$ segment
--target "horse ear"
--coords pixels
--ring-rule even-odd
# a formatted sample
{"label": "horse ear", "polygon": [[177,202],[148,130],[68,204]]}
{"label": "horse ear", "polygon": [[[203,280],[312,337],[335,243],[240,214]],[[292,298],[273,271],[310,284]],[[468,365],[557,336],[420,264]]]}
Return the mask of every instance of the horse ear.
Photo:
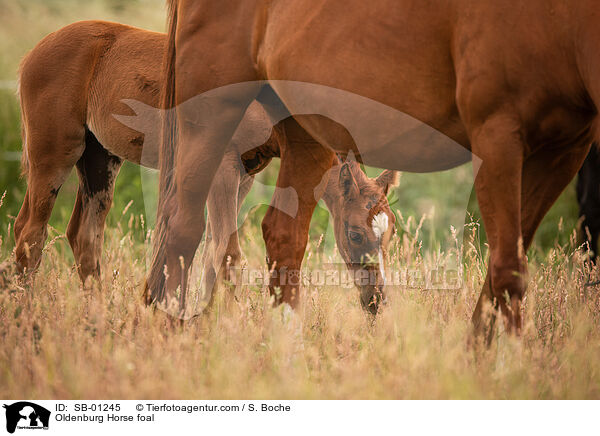
{"label": "horse ear", "polygon": [[346,200],[350,200],[355,198],[358,194],[358,186],[354,177],[351,170],[349,163],[345,163],[340,167],[339,180],[339,184],[342,192]]}
{"label": "horse ear", "polygon": [[398,186],[400,177],[400,173],[398,171],[390,170],[385,170],[377,177],[376,181],[378,185],[384,189],[384,193],[387,195],[390,186]]}

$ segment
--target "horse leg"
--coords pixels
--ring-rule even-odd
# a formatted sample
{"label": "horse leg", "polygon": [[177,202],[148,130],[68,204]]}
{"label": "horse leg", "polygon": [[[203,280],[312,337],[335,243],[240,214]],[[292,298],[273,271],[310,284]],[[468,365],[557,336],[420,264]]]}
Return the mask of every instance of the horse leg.
{"label": "horse leg", "polygon": [[[172,12],[167,48],[164,102],[166,107],[175,108],[177,123],[177,140],[163,142],[160,156],[161,188],[155,235],[153,261],[146,281],[144,295],[147,303],[167,303],[179,291],[179,315],[184,311],[189,267],[205,229],[204,211],[211,184],[225,152],[250,103],[256,98],[263,84],[254,82],[258,78],[255,62],[244,42],[254,23],[245,21],[233,30],[228,26],[232,14],[244,13],[245,3],[227,2],[231,12],[224,15],[222,7],[215,4],[199,11],[193,2],[177,2]],[[202,47],[218,47],[223,50],[203,50]],[[229,55],[223,56],[224,49]]]}
{"label": "horse leg", "polygon": [[[595,210],[591,213],[590,204],[587,205],[587,212],[580,211],[580,219],[583,218],[580,228],[582,235],[581,243],[586,244],[590,252],[589,261],[592,265],[596,263],[598,252],[598,236],[600,233],[600,218]],[[600,187],[596,186],[596,190]]]}
{"label": "horse leg", "polygon": [[[211,292],[209,302],[207,307],[211,307],[214,301],[214,296],[219,284],[225,281],[234,286],[229,286],[230,292],[226,293],[227,304],[231,303],[238,284],[235,269],[240,263],[242,256],[237,228],[237,219],[242,203],[253,185],[253,176],[243,175],[236,195],[231,192],[224,193],[223,189],[218,190],[222,195],[221,202],[222,210],[220,216],[214,218],[220,223],[225,223],[223,227],[235,230],[227,237],[228,231],[221,229],[217,232],[212,232],[211,208],[214,212],[215,207],[210,205],[213,194],[209,194],[208,206],[209,212],[209,219],[207,223],[207,232],[218,233],[219,237],[215,240],[211,240],[210,244],[204,251],[211,253],[204,258],[204,282],[209,285],[203,287]],[[238,198],[234,209],[233,203],[231,194]],[[214,184],[218,183],[220,178],[217,174]],[[237,210],[236,214],[231,213],[232,210]]]}
{"label": "horse leg", "polygon": [[[518,332],[521,327],[520,305],[525,289],[525,278],[527,267],[523,249],[521,221],[521,203],[522,177],[525,145],[521,139],[519,122],[509,113],[496,113],[485,120],[471,132],[472,152],[483,160],[475,181],[475,188],[490,247],[490,255],[486,285],[482,291],[483,299],[478,305],[477,316],[480,316],[485,299],[495,299],[505,318],[508,330]],[[475,321],[476,328],[482,329],[477,317]]]}
{"label": "horse leg", "polygon": [[79,178],[79,187],[73,212],[67,230],[67,237],[74,253],[77,270],[84,286],[88,277],[92,277],[99,281],[101,277],[101,268],[100,264],[104,235],[105,221],[112,204],[115,181],[123,161],[105,150],[90,131],[86,131],[86,149],[76,165]]}
{"label": "horse leg", "polygon": [[589,259],[591,263],[595,263],[597,252],[598,235],[600,231],[600,180],[597,175],[597,169],[600,164],[600,155],[598,149],[598,144],[594,143],[591,148],[578,174],[576,188],[577,200],[579,207],[579,218],[582,220],[580,229],[582,243],[587,244],[591,254]]}
{"label": "horse leg", "polygon": [[295,308],[299,303],[300,277],[300,268],[305,253],[310,223],[314,209],[322,194],[314,191],[332,164],[334,153],[315,141],[293,120],[288,120],[285,125],[287,140],[280,143],[281,155],[281,166],[277,182],[278,188],[294,188],[298,196],[298,212],[293,218],[282,211],[288,209],[286,205],[290,200],[282,189],[275,192],[270,206],[262,222],[262,230],[266,246],[268,267],[272,272],[269,289],[275,300],[275,304],[286,303]]}
{"label": "horse leg", "polygon": [[232,256],[232,261],[237,261],[241,254],[238,241],[237,228],[238,194],[240,187],[240,171],[238,167],[238,154],[227,153],[224,158],[214,180],[207,200],[208,220],[210,227],[210,236],[205,247],[203,283],[204,295],[210,295],[209,301],[211,306],[215,291],[217,290],[218,284],[229,278],[227,269],[228,257]]}
{"label": "horse leg", "polygon": [[[201,287],[201,298],[205,300],[208,296],[208,307],[212,306],[213,299],[214,295],[213,288],[209,286],[209,283],[216,283],[216,272],[213,268],[214,249],[213,238],[212,221],[209,214],[207,218],[205,234],[205,244],[202,253],[200,263],[203,267],[203,271]],[[209,198],[210,200],[210,193]]]}
{"label": "horse leg", "polygon": [[[175,171],[173,185],[159,209],[158,225],[154,246],[154,257],[146,285],[145,299],[148,304],[155,302],[167,303],[168,310],[172,298],[179,292],[179,314],[184,312],[188,281],[188,272],[205,229],[204,210],[211,185],[227,146],[247,107],[254,95],[247,97],[238,95],[236,99],[216,98],[210,102],[211,110],[203,111],[199,120],[197,109],[184,104],[179,107],[177,115],[179,122],[178,148],[175,153]],[[213,221],[213,240],[215,230]],[[198,122],[189,122],[191,118]]]}
{"label": "horse leg", "polygon": [[221,270],[223,273],[222,279],[234,284],[233,291],[237,287],[238,283],[236,281],[235,268],[239,266],[242,258],[242,253],[239,241],[239,235],[237,229],[237,218],[243,202],[248,194],[253,184],[254,179],[252,176],[242,175],[238,191],[236,209],[237,210],[235,220],[232,224],[234,229],[229,238],[221,266]]}
{"label": "horse leg", "polygon": [[[523,246],[523,253],[530,247],[539,224],[550,208],[578,171],[589,149],[589,142],[582,141],[570,147],[566,147],[558,152],[549,153],[543,149],[528,157],[524,162],[522,174],[521,209],[521,223]],[[491,342],[496,311],[492,311],[490,319],[486,326],[483,317],[485,305],[497,307],[499,299],[495,300],[491,291],[490,280],[491,268],[488,264],[488,275],[472,318],[476,334],[485,332],[486,341],[489,346]],[[546,174],[552,174],[551,178]]]}
{"label": "horse leg", "polygon": [[[36,131],[27,130],[27,146],[28,165],[27,176],[28,184],[23,205],[18,215],[15,223],[14,232],[16,242],[15,257],[17,272],[22,273],[35,271],[40,264],[43,246],[47,237],[47,225],[57,196],[62,185],[67,178],[71,170],[83,152],[83,127],[69,126],[63,122],[64,129],[58,129],[54,127],[46,129],[41,125],[36,125]],[[51,135],[58,130],[59,134],[55,136]],[[74,127],[73,131],[68,129]]]}
{"label": "horse leg", "polygon": [[[551,207],[571,181],[579,169],[590,147],[589,142],[582,141],[553,154],[547,154],[539,153],[528,158],[525,164],[523,175],[522,212],[523,221],[522,221],[524,248],[528,249],[533,241],[535,232],[543,218]],[[547,177],[550,173],[553,177]]]}

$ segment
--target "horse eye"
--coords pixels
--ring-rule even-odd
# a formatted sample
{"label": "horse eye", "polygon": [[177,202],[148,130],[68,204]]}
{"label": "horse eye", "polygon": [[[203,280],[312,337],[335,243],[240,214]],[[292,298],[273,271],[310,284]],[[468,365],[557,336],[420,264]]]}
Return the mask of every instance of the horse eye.
{"label": "horse eye", "polygon": [[354,243],[359,244],[361,244],[363,240],[363,236],[359,233],[351,231],[349,231],[348,234],[349,239]]}

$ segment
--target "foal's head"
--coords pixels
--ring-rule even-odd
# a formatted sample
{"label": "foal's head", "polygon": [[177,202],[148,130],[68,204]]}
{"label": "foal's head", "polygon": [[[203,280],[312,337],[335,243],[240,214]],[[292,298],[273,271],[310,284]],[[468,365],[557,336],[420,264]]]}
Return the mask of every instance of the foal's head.
{"label": "foal's head", "polygon": [[355,161],[348,161],[332,169],[325,196],[325,200],[332,211],[337,245],[341,255],[354,277],[355,284],[360,290],[360,299],[362,307],[373,314],[377,313],[380,303],[385,301],[384,287],[385,283],[385,261],[389,244],[394,231],[395,217],[390,208],[387,199],[388,188],[398,183],[398,172],[389,170],[384,171],[375,179],[369,178]]}

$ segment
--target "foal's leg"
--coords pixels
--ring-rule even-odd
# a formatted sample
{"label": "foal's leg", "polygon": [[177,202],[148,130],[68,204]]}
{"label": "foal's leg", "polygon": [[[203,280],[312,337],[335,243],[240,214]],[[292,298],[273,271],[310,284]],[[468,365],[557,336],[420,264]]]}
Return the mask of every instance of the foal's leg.
{"label": "foal's leg", "polygon": [[[242,203],[253,185],[253,177],[246,174],[239,176],[239,170],[224,181],[220,174],[215,175],[213,186],[223,183],[222,187],[210,192],[208,200],[207,243],[203,252],[202,263],[204,267],[203,282],[203,288],[210,296],[208,307],[212,306],[215,293],[218,289],[218,285],[224,281],[235,284],[231,291],[235,291],[237,285],[234,268],[239,265],[242,255],[237,228],[237,219]],[[232,297],[231,293],[227,293],[228,297]]]}
{"label": "foal's leg", "polygon": [[[238,189],[235,219],[231,224],[235,230],[230,235],[224,251],[224,254],[221,259],[220,272],[221,280],[225,280],[229,282],[234,282],[236,278],[235,275],[235,267],[239,266],[242,257],[242,253],[239,241],[239,234],[237,230],[237,220],[242,204],[249,192],[253,184],[254,178],[248,175],[244,174],[241,178]],[[234,283],[236,286],[238,283]]]}
{"label": "foal's leg", "polygon": [[[201,291],[202,293],[201,298],[205,299],[205,298],[209,297],[209,302],[208,306],[212,305],[214,290],[208,283],[216,283],[216,272],[213,268],[214,248],[213,237],[212,222],[209,215],[207,218],[205,234],[205,244],[202,253],[200,263],[203,267],[203,271],[201,287]],[[210,200],[210,193],[209,198]]]}
{"label": "foal's leg", "polygon": [[67,237],[74,253],[76,266],[80,277],[84,285],[89,276],[99,281],[101,277],[101,269],[100,264],[104,235],[105,221],[112,204],[115,181],[122,164],[122,160],[104,149],[91,132],[86,131],[86,148],[82,156],[76,164],[80,181],[75,206],[67,230]]}
{"label": "foal's leg", "polygon": [[[227,257],[232,255],[232,261],[237,261],[241,254],[239,248],[237,230],[238,194],[240,186],[240,170],[238,166],[239,159],[236,152],[234,156],[228,152],[223,160],[214,180],[207,200],[208,218],[210,229],[210,237],[205,248],[205,253],[209,254],[204,258],[203,291],[212,297],[219,283],[228,278],[227,271],[221,266],[227,264]],[[233,239],[233,244],[229,251],[229,244]]]}
{"label": "foal's leg", "polygon": [[84,146],[84,126],[77,126],[67,120],[53,120],[50,113],[50,119],[46,120],[50,127],[45,129],[43,123],[38,123],[34,129],[27,129],[26,136],[27,140],[28,168],[27,176],[28,184],[24,202],[16,220],[14,230],[16,244],[15,259],[18,272],[33,272],[39,265],[44,244],[47,237],[47,225],[59,190],[83,152]]}
{"label": "foal's leg", "polygon": [[[268,267],[273,271],[269,287],[271,294],[275,296],[275,304],[287,303],[296,308],[299,302],[300,278],[300,269],[305,252],[311,218],[317,203],[322,193],[315,193],[315,189],[321,182],[325,174],[331,168],[334,153],[316,142],[293,120],[288,120],[285,125],[287,138],[287,143],[280,144],[281,152],[281,166],[277,182],[277,188],[293,187],[298,194],[298,211],[295,217],[291,217],[282,211],[288,209],[283,205],[288,199],[277,196],[277,192],[286,192],[282,190],[277,190],[261,225],[266,246]],[[279,288],[280,294],[275,289]]]}

